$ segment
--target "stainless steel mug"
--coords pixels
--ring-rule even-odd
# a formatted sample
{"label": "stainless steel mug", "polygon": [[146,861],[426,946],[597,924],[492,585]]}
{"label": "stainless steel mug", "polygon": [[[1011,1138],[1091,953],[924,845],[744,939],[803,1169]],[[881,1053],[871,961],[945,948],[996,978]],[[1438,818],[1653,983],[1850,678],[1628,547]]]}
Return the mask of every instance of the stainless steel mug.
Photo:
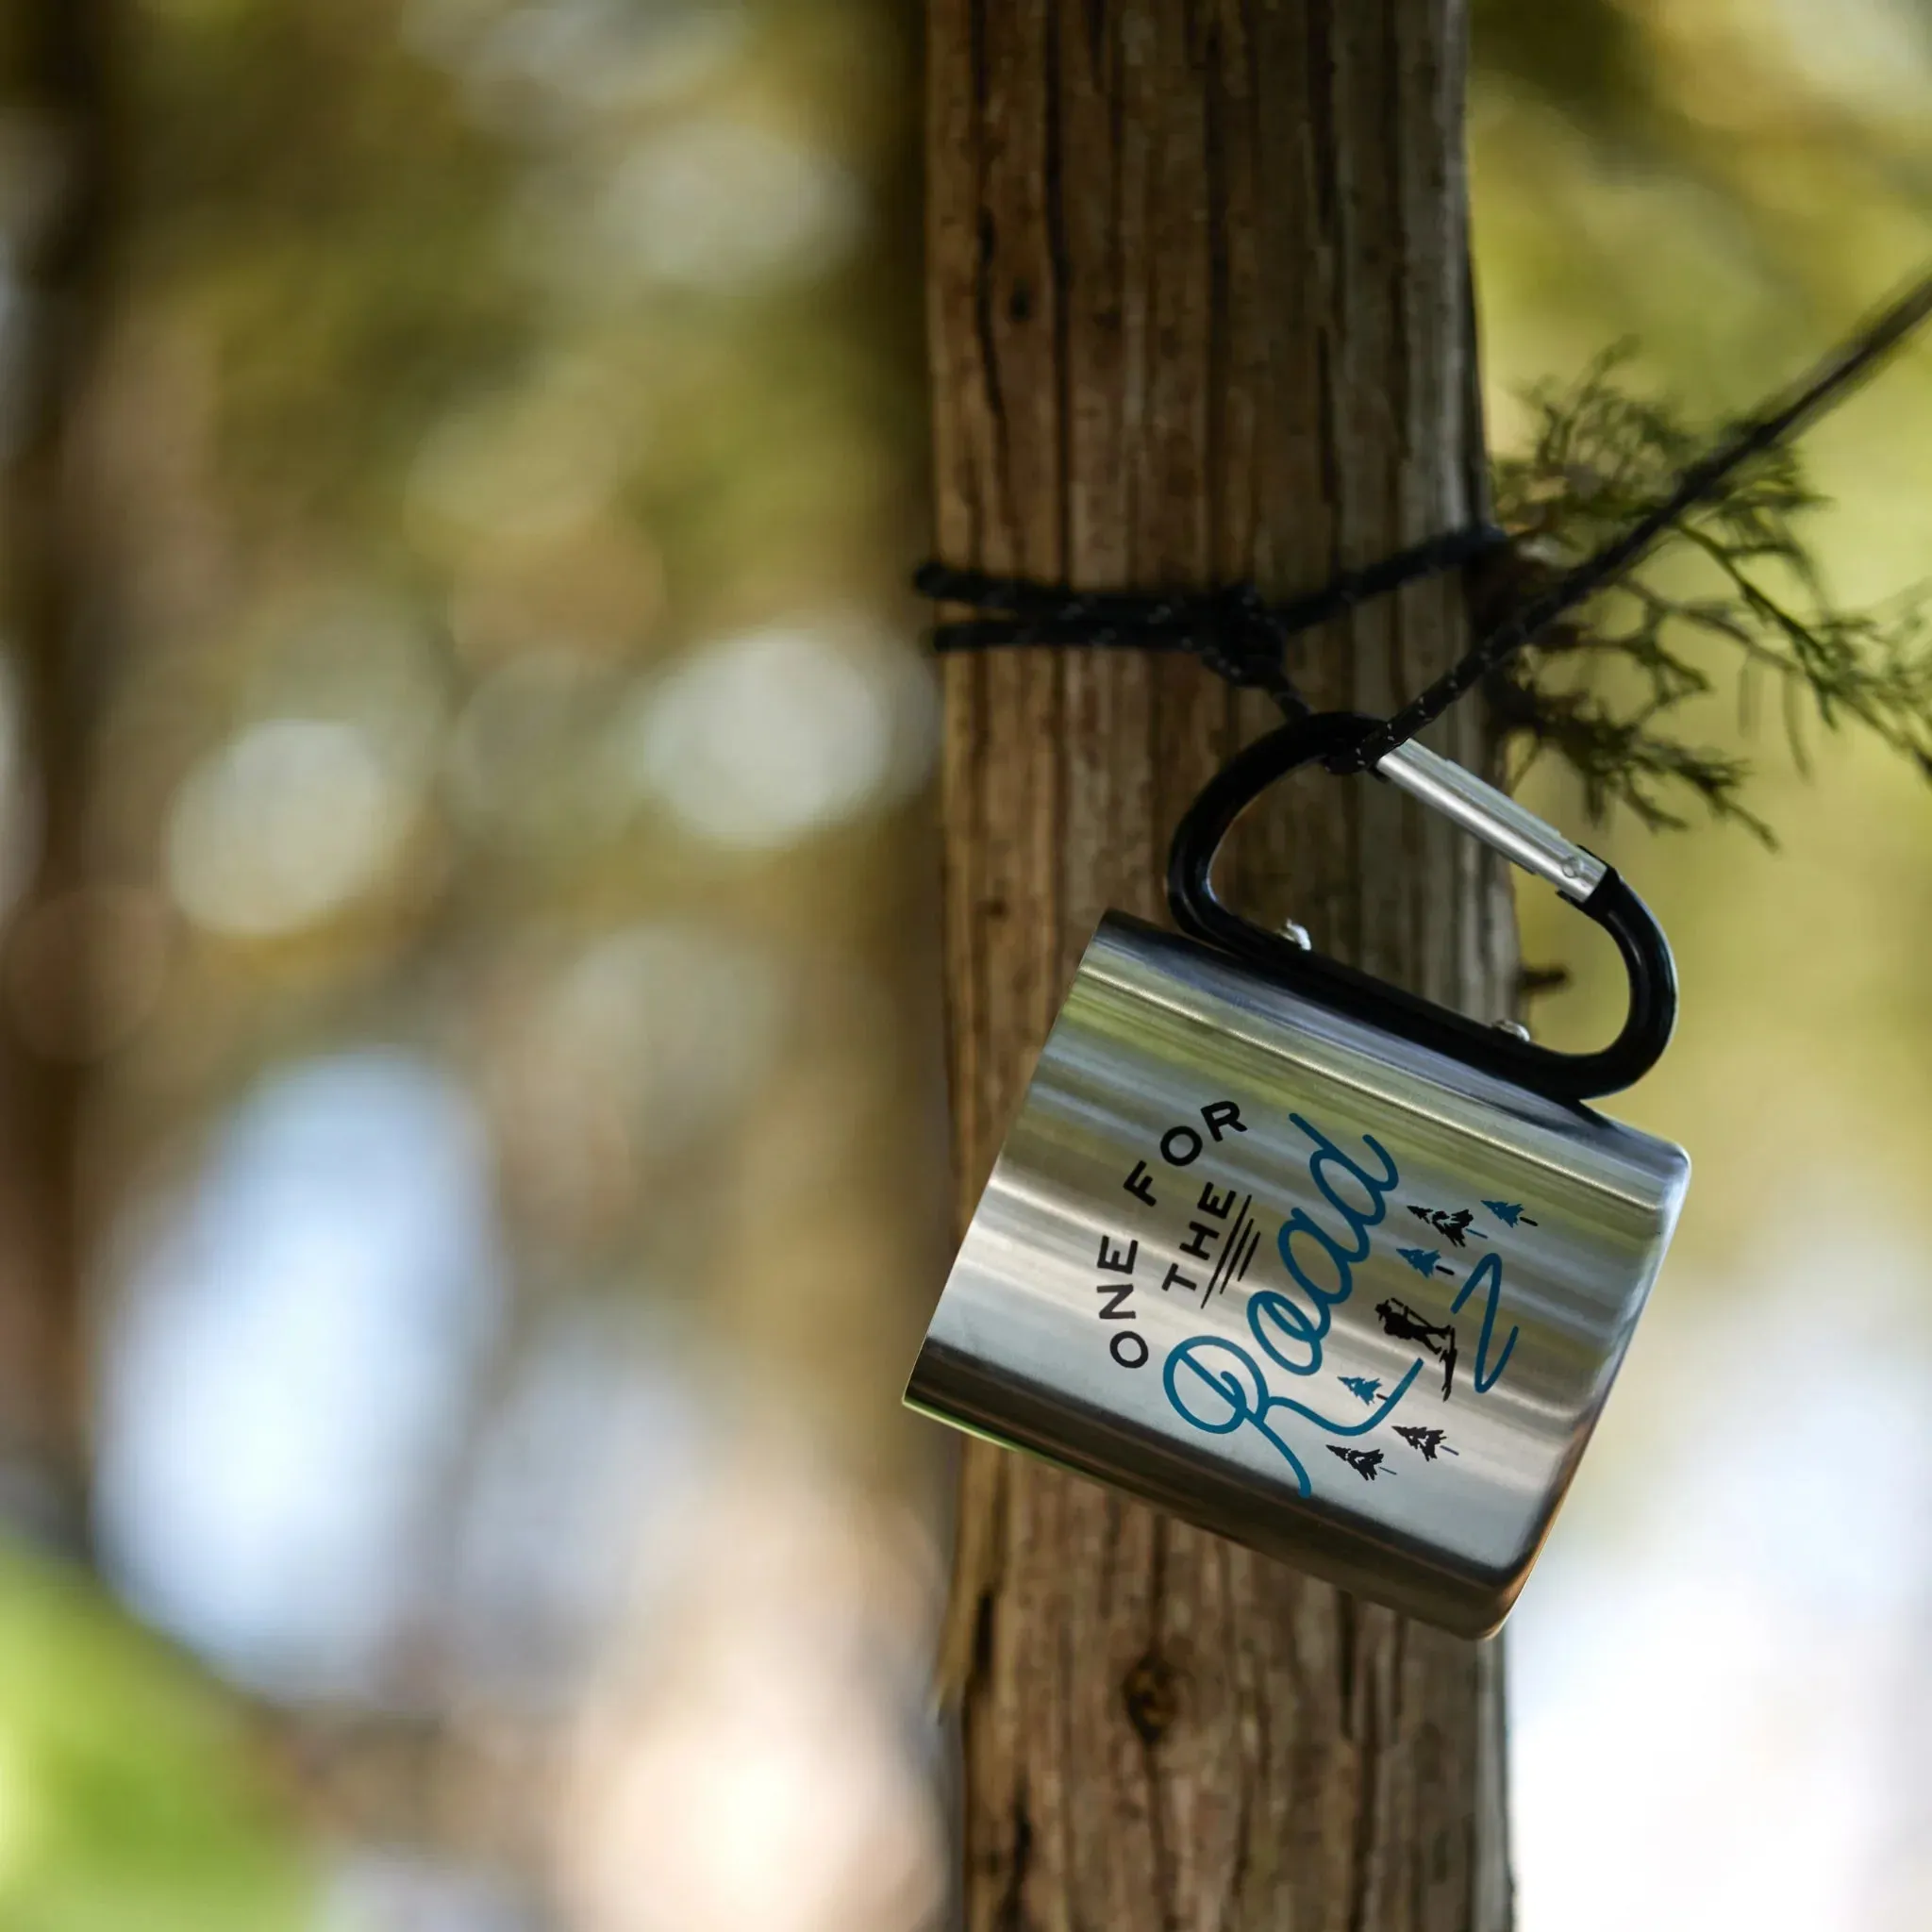
{"label": "stainless steel mug", "polygon": [[1359,743],[1370,721],[1336,714],[1288,726],[1248,748],[1202,794],[1177,833],[1168,883],[1182,939],[1109,913],[1087,951],[957,1258],[906,1392],[908,1404],[943,1421],[1120,1486],[1165,1509],[1433,1624],[1474,1637],[1499,1625],[1522,1587],[1599,1414],[1671,1236],[1690,1172],[1681,1149],[1598,1116],[1581,1102],[1629,1084],[1662,1053],[1675,1017],[1675,981],[1667,944],[1648,912],[1611,869],[1469,774],[1411,742],[1374,768],[1555,885],[1616,939],[1630,978],[1630,1012],[1616,1042],[1595,1055],[1562,1055],[1458,1016],[1251,925],[1214,896],[1212,858],[1240,811],[1281,774]]}

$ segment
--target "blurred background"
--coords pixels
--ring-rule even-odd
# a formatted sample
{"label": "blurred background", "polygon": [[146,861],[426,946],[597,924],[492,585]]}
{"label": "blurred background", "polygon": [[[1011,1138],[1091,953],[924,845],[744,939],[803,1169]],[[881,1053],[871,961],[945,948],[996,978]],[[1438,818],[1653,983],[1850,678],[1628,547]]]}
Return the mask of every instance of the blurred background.
{"label": "blurred background", "polygon": [[[0,1926],[19,1932],[919,1932],[944,1906],[947,1803],[925,1688],[948,1540],[946,1446],[895,1401],[946,1254],[929,786],[936,708],[903,575],[924,543],[915,9],[883,0],[16,0],[0,19]],[[1679,1242],[1573,1502],[1511,1627],[1516,1844],[1524,1932],[1644,1926],[1916,1932],[1932,1922],[1932,1300],[1917,1208],[1932,1160],[1932,790],[1882,750],[1811,734],[1808,774],[1725,697],[1696,721],[1712,743],[1748,743],[1776,855],[1734,828],[1596,834],[1663,913],[1687,986],[1679,1044],[1622,1113],[1689,1144],[1698,1174]],[[1904,0],[1477,0],[1471,144],[1492,441],[1528,434],[1524,389],[1634,337],[1630,376],[1710,419],[1782,380],[1932,249],[1932,6]],[[1809,440],[1826,574],[1855,602],[1918,584],[1932,486],[1932,350],[1922,348]],[[1618,991],[1551,904],[1525,894],[1526,956],[1577,969],[1536,1021],[1558,1043],[1603,1032]],[[1535,802],[1574,824],[1579,800],[1540,768]]]}

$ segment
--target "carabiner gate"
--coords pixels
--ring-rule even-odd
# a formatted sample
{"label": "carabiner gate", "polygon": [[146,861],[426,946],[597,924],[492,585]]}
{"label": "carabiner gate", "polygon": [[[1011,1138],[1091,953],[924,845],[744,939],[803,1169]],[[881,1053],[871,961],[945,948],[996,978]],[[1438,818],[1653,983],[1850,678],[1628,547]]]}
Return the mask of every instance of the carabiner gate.
{"label": "carabiner gate", "polygon": [[1377,721],[1341,712],[1316,715],[1278,729],[1242,750],[1201,792],[1177,826],[1170,854],[1167,896],[1180,929],[1320,1002],[1559,1101],[1577,1102],[1623,1091],[1650,1070],[1669,1043],[1678,1006],[1674,964],[1657,922],[1613,868],[1468,771],[1409,740],[1384,756],[1373,770],[1555,888],[1615,940],[1629,980],[1629,1005],[1624,1027],[1610,1045],[1591,1054],[1559,1053],[1478,1023],[1273,934],[1230,910],[1214,893],[1210,873],[1219,848],[1237,819],[1273,782],[1304,766],[1358,747]]}

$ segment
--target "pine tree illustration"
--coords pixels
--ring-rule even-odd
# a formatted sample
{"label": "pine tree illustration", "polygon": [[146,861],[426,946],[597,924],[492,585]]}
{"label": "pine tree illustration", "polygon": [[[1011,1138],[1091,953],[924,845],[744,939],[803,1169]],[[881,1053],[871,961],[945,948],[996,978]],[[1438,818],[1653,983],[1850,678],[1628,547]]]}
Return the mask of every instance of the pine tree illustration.
{"label": "pine tree illustration", "polygon": [[1439,1428],[1398,1425],[1394,1432],[1422,1454],[1425,1461],[1434,1462],[1439,1453],[1455,1456],[1460,1453],[1446,1443],[1444,1431]]}
{"label": "pine tree illustration", "polygon": [[1538,1223],[1524,1214],[1521,1204],[1486,1200],[1481,1204],[1507,1226],[1513,1228],[1519,1224],[1537,1226]]}
{"label": "pine tree illustration", "polygon": [[1399,1257],[1419,1274],[1424,1276],[1432,1276],[1438,1273],[1448,1274],[1453,1272],[1440,1266],[1440,1251],[1403,1248],[1398,1250]]}
{"label": "pine tree illustration", "polygon": [[1345,1461],[1366,1481],[1374,1482],[1379,1474],[1390,1473],[1384,1469],[1382,1450],[1356,1450],[1330,1443],[1330,1452]]}
{"label": "pine tree illustration", "polygon": [[1380,1379],[1357,1376],[1342,1376],[1338,1379],[1366,1406],[1373,1406],[1379,1398]]}

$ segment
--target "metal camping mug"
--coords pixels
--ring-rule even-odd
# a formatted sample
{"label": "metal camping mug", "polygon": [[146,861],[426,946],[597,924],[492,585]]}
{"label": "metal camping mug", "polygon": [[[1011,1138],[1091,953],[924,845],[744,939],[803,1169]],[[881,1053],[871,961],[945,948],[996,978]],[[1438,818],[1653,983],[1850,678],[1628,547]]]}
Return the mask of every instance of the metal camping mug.
{"label": "metal camping mug", "polygon": [[1242,808],[1288,771],[1360,744],[1372,721],[1332,713],[1282,728],[1238,756],[1197,800],[1175,835],[1168,893],[1184,938],[1109,913],[1085,955],[956,1260],[906,1392],[911,1407],[994,1441],[1033,1452],[1402,1611],[1471,1637],[1499,1626],[1524,1581],[1606,1399],[1674,1228],[1690,1173],[1682,1149],[1596,1115],[1581,1102],[1629,1085],[1667,1045],[1677,1005],[1672,956],[1654,919],[1612,869],[1458,766],[1407,742],[1374,768],[1558,889],[1616,940],[1629,977],[1630,1011],[1616,1041],[1593,1055],[1562,1055],[1447,1011],[1245,922],[1213,895],[1213,855]]}

